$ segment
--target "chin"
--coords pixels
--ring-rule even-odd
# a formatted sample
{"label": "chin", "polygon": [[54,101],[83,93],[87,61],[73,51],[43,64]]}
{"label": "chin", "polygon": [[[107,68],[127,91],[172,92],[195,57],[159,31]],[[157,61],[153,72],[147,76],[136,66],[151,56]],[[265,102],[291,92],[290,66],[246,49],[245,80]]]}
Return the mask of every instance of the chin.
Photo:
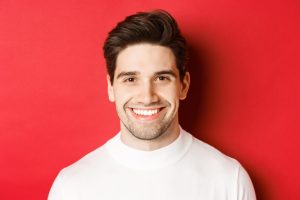
{"label": "chin", "polygon": [[156,125],[146,125],[144,126],[142,125],[138,127],[136,126],[129,125],[129,127],[126,126],[126,127],[128,130],[135,138],[143,140],[154,140],[162,136],[167,130],[170,124],[162,126],[156,127],[154,126]]}

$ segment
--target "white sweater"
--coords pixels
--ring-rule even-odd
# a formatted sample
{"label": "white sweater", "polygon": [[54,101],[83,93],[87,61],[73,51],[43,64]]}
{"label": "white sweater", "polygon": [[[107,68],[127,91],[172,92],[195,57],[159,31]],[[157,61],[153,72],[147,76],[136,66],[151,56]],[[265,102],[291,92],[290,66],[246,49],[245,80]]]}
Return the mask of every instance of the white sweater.
{"label": "white sweater", "polygon": [[256,198],[252,183],[247,173],[237,161],[226,156],[214,148],[195,138],[192,135],[181,129],[180,135],[174,142],[167,146],[153,151],[143,151],[131,148],[122,143],[120,137],[120,133],[118,134],[101,147],[90,153],[72,165],[62,170],[57,177],[48,196],[48,200],[255,200]]}

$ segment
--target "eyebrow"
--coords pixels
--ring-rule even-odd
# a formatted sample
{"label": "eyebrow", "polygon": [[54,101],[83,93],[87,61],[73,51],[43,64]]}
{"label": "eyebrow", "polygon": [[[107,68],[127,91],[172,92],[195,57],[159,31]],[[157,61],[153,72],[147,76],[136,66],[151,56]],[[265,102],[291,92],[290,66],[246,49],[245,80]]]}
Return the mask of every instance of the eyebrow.
{"label": "eyebrow", "polygon": [[[121,77],[128,76],[132,76],[140,74],[140,72],[136,71],[128,71],[126,72],[121,72],[117,75],[116,79],[123,78]],[[171,70],[164,70],[160,71],[154,73],[155,76],[162,75],[170,75],[176,78],[177,78],[176,74]]]}
{"label": "eyebrow", "polygon": [[176,74],[171,70],[164,70],[162,71],[157,72],[155,73],[156,77],[158,75],[170,75],[174,77],[175,78],[177,78]]}
{"label": "eyebrow", "polygon": [[125,76],[131,76],[139,74],[139,72],[135,71],[130,71],[126,72],[121,72],[117,75],[116,79],[118,79]]}

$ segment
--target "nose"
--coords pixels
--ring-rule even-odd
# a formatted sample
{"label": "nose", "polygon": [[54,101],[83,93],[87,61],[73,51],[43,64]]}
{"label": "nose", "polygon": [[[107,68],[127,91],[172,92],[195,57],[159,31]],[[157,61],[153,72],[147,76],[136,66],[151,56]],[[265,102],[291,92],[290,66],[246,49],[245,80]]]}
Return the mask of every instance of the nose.
{"label": "nose", "polygon": [[139,89],[139,93],[137,99],[138,103],[140,103],[144,105],[150,105],[158,102],[159,100],[159,98],[157,94],[156,89],[154,84],[150,82],[144,82]]}

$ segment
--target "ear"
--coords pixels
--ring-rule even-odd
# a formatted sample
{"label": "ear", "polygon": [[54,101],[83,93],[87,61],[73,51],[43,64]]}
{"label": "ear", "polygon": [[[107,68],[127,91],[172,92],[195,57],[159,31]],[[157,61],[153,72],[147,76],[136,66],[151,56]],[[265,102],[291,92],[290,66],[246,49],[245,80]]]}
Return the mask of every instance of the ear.
{"label": "ear", "polygon": [[190,76],[189,72],[186,72],[186,73],[182,81],[181,82],[181,87],[179,99],[182,100],[183,100],[187,97],[188,89],[189,91],[190,81]]}
{"label": "ear", "polygon": [[107,84],[108,88],[106,89],[108,89],[108,93],[109,101],[114,102],[115,100],[113,88],[113,86],[110,81],[110,77],[111,76],[107,75]]}

